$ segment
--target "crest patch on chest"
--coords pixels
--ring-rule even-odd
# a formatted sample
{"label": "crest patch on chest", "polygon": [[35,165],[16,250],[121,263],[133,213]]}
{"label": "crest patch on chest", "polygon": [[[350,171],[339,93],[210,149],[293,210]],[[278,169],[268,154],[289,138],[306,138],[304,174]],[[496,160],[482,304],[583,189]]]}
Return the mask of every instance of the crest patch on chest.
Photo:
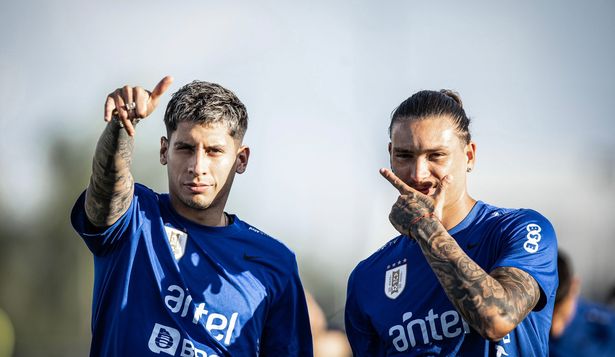
{"label": "crest patch on chest", "polygon": [[391,299],[396,299],[403,291],[405,287],[407,274],[406,275],[407,268],[406,259],[402,260],[404,261],[400,261],[391,265],[387,266],[387,270],[385,276],[385,284],[384,288],[386,296]]}
{"label": "crest patch on chest", "polygon": [[167,235],[168,240],[173,253],[176,260],[179,260],[184,254],[186,245],[187,237],[187,233],[177,229],[171,227],[165,226],[165,231]]}

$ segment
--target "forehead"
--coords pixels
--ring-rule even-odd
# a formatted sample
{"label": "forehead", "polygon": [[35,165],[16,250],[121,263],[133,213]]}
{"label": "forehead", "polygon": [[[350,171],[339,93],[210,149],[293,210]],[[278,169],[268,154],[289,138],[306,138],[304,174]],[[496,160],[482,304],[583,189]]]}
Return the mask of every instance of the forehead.
{"label": "forehead", "polygon": [[190,142],[207,141],[226,142],[233,141],[233,139],[230,135],[228,126],[223,123],[204,124],[186,121],[183,121],[177,124],[177,129],[171,133],[170,141],[183,141]]}
{"label": "forehead", "polygon": [[455,145],[461,145],[461,141],[458,135],[457,130],[450,119],[444,115],[424,118],[409,118],[400,120],[394,123],[391,133],[391,142],[394,148],[400,148],[416,150],[425,150],[440,147],[452,147]]}

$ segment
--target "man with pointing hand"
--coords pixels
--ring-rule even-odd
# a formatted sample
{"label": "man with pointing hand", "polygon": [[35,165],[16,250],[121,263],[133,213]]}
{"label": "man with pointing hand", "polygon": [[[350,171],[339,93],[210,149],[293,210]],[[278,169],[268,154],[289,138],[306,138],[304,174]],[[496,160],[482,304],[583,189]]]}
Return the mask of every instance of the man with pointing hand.
{"label": "man with pointing hand", "polygon": [[172,96],[164,116],[166,135],[161,138],[160,163],[167,166],[169,194],[159,194],[142,185],[134,183],[130,168],[137,123],[151,114],[172,82],[172,77],[164,77],[151,92],[139,87],[124,86],[107,95],[103,116],[107,123],[95,151],[90,182],[86,191],[78,198],[71,215],[72,224],[94,255],[95,273],[92,319],[91,356],[136,356],[159,355],[184,356],[312,356],[310,329],[306,303],[294,254],[281,243],[224,210],[235,175],[246,171],[250,150],[242,143],[247,127],[247,111],[234,93],[217,84],[195,81],[184,86]]}
{"label": "man with pointing hand", "polygon": [[469,122],[457,93],[447,90],[418,92],[403,102],[393,113],[389,129],[391,141],[389,147],[391,170],[381,168],[380,172],[400,194],[389,215],[390,221],[400,234],[358,265],[349,277],[346,310],[346,331],[355,356],[548,356],[548,338],[557,284],[557,244],[554,230],[548,220],[533,210],[499,208],[474,199],[468,194],[466,180],[475,163],[476,144],[470,138]]}

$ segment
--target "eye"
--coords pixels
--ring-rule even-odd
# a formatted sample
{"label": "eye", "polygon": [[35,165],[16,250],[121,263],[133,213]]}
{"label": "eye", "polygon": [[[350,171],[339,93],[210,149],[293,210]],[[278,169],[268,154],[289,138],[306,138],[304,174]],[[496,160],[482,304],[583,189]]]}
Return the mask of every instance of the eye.
{"label": "eye", "polygon": [[224,153],[224,152],[223,148],[219,147],[211,147],[207,149],[207,153],[210,155],[219,155]]}
{"label": "eye", "polygon": [[432,160],[440,160],[446,157],[446,153],[442,152],[434,152],[429,155],[429,159]]}
{"label": "eye", "polygon": [[396,158],[405,159],[409,159],[413,157],[414,156],[410,153],[404,152],[399,152],[395,154]]}
{"label": "eye", "polygon": [[193,151],[193,147],[189,145],[177,145],[175,148],[176,151],[183,152],[191,152]]}

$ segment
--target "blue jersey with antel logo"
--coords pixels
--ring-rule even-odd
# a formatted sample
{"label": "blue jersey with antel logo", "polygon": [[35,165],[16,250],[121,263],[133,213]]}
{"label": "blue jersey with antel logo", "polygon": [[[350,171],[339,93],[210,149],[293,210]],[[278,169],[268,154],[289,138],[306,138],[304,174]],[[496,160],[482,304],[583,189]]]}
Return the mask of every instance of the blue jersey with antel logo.
{"label": "blue jersey with antel logo", "polygon": [[497,267],[516,267],[530,274],[537,282],[541,289],[540,301],[534,309],[512,332],[499,342],[493,343],[483,338],[464,321],[448,298],[416,242],[405,236],[399,236],[390,241],[370,257],[358,264],[349,278],[346,308],[346,331],[356,357],[401,356],[548,356],[548,340],[557,283],[557,245],[555,233],[549,221],[537,212],[525,209],[515,210],[498,208],[478,201],[466,218],[449,232],[468,256],[489,273]]}
{"label": "blue jersey with antel logo", "polygon": [[92,335],[91,356],[191,356],[208,357],[219,356],[312,356],[310,327],[304,293],[299,277],[294,254],[279,242],[233,216],[231,225],[224,227],[209,227],[198,225],[179,216],[171,207],[168,195],[160,195],[136,183],[134,196],[129,209],[115,224],[104,230],[97,229],[89,223],[84,211],[84,194],[79,198],[72,211],[72,224],[94,255],[95,271],[92,318]]}

